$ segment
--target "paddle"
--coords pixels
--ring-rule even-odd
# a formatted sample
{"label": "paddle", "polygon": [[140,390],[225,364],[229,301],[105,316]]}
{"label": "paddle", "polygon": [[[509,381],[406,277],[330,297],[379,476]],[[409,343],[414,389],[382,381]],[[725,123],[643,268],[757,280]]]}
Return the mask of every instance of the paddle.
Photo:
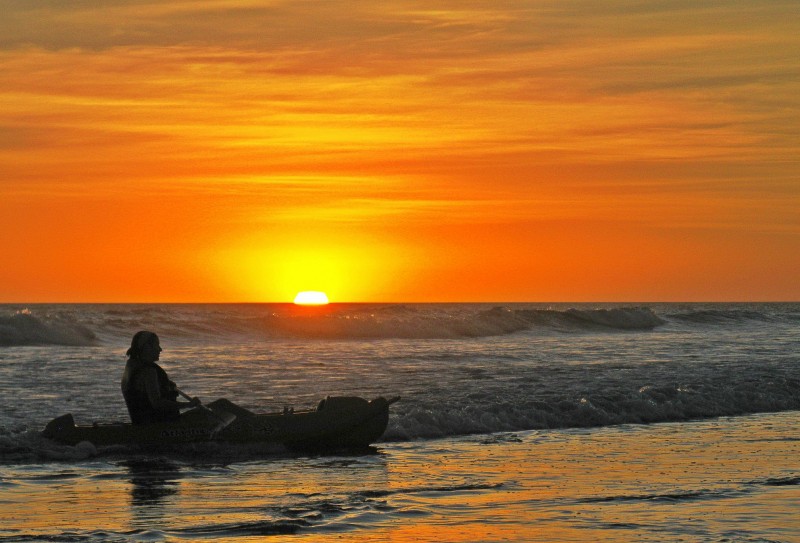
{"label": "paddle", "polygon": [[[206,412],[209,413],[219,421],[219,424],[211,432],[212,436],[219,432],[237,419],[236,415],[228,412],[217,412],[201,404],[197,406]],[[194,399],[176,387],[176,392],[188,401],[192,401]]]}

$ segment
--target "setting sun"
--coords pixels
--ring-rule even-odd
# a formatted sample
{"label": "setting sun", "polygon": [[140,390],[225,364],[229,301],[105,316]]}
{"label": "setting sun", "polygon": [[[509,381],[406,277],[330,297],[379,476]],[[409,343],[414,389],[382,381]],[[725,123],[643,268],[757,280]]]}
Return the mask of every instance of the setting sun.
{"label": "setting sun", "polygon": [[294,299],[294,303],[298,305],[325,305],[329,303],[328,297],[325,293],[317,291],[304,291],[297,294]]}

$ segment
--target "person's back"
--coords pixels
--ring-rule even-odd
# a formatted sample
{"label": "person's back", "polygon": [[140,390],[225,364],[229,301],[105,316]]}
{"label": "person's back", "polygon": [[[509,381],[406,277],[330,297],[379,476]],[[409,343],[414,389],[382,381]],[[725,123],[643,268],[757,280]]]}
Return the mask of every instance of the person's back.
{"label": "person's back", "polygon": [[177,397],[177,392],[170,392],[168,385],[169,381],[164,370],[154,363],[144,363],[138,360],[129,360],[124,371],[121,385],[122,391],[131,420],[135,424],[145,424],[157,422],[164,422],[177,420],[180,416],[180,412],[177,406],[171,409],[157,409],[158,401],[148,389],[153,387],[151,383],[156,382],[159,391],[158,397],[165,397],[174,401]]}

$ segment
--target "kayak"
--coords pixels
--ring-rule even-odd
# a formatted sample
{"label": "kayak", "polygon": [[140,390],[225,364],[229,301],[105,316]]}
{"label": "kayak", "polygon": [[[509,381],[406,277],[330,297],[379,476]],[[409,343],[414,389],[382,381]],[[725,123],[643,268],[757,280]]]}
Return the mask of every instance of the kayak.
{"label": "kayak", "polygon": [[368,447],[382,436],[388,424],[389,408],[399,397],[388,399],[381,397],[368,401],[359,397],[326,397],[314,410],[296,411],[288,409],[278,413],[255,414],[226,400],[219,400],[183,413],[178,421],[135,425],[128,423],[95,423],[91,425],[76,425],[72,414],[63,415],[48,423],[42,433],[43,437],[68,445],[89,442],[96,447],[115,445],[177,445],[189,443],[224,442],[239,444],[270,444],[281,445],[291,450],[328,450],[361,448]]}

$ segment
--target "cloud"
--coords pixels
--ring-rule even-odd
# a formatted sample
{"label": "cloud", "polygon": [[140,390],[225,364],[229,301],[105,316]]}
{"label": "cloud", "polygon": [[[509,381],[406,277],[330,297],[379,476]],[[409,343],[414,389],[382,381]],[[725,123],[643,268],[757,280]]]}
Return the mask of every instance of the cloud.
{"label": "cloud", "polygon": [[[308,1],[92,1],[22,0],[5,2],[0,27],[1,172],[5,180],[58,184],[54,179],[97,184],[133,183],[184,188],[186,181],[218,189],[218,179],[238,179],[258,186],[264,179],[296,181],[298,193],[342,196],[332,204],[312,200],[324,216],[369,216],[369,206],[352,203],[375,201],[374,211],[387,217],[437,216],[466,220],[471,209],[518,218],[537,200],[558,214],[590,193],[597,206],[610,193],[642,190],[665,196],[665,201],[697,201],[693,214],[707,204],[706,189],[744,201],[781,194],[797,202],[797,193],[788,188],[797,180],[800,114],[800,38],[793,27],[795,2],[739,0],[712,3],[621,0],[594,2],[449,1],[432,6],[430,2]],[[381,198],[364,185],[350,186],[346,179],[366,179],[386,191],[385,177],[402,180]],[[293,199],[282,183],[273,183],[270,193]],[[288,201],[286,214],[310,209]],[[759,166],[746,177],[735,176],[753,163]],[[557,186],[560,194],[543,193],[543,187]],[[507,190],[522,203],[510,207]],[[575,217],[588,212],[577,204]]]}

